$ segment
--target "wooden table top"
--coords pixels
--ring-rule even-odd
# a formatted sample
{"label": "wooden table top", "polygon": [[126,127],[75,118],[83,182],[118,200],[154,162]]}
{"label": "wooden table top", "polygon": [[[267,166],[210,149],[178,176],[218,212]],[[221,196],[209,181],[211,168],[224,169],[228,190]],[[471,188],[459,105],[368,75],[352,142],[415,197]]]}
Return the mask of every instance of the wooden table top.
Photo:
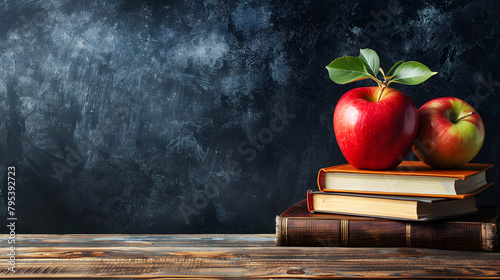
{"label": "wooden table top", "polygon": [[[291,247],[275,246],[273,234],[263,234],[243,235],[239,234],[191,235],[69,235],[19,234],[15,236],[15,244],[8,244],[8,237],[1,238],[0,255],[1,270],[0,278],[14,279],[19,278],[53,278],[76,279],[82,278],[149,279],[169,279],[173,278],[194,279],[203,278],[224,279],[243,277],[256,279],[291,278],[327,279],[334,278],[465,278],[473,279],[488,278],[500,278],[500,252],[477,252],[453,251],[412,248],[357,248],[335,247]],[[14,245],[15,261],[15,273],[8,271],[12,245]]]}

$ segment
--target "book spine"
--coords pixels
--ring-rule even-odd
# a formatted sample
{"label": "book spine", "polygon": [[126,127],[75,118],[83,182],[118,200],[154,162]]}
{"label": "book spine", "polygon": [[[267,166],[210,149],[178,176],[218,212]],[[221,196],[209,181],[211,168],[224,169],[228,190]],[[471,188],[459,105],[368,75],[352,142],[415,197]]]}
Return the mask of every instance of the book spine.
{"label": "book spine", "polygon": [[289,241],[285,240],[288,236],[288,232],[283,232],[283,227],[282,225],[284,221],[282,221],[287,219],[280,216],[276,216],[276,227],[275,232],[276,230],[276,235],[275,244],[279,246],[284,246],[288,245],[288,242]]}
{"label": "book spine", "polygon": [[384,221],[375,221],[342,219],[338,220],[332,219],[312,219],[280,217],[276,221],[276,245],[287,246],[357,247],[408,247],[455,250],[482,251],[493,251],[497,240],[495,224],[451,222],[447,223],[430,223],[395,221],[390,220]]}
{"label": "book spine", "polygon": [[324,169],[320,169],[317,176],[317,183],[319,191],[324,191],[323,178],[325,171]]}
{"label": "book spine", "polygon": [[482,245],[483,247],[483,251],[495,251],[497,250],[498,242],[497,244],[498,238],[498,229],[497,224],[488,224],[484,223],[483,225],[482,223],[482,231],[483,235],[482,237],[483,241],[484,241]]}

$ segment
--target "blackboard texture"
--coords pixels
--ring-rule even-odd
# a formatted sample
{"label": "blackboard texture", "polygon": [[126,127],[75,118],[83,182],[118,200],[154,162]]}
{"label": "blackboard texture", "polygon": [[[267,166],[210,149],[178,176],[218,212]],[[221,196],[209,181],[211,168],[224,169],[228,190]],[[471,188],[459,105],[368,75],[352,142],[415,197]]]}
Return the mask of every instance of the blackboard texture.
{"label": "blackboard texture", "polygon": [[[499,2],[486,0],[440,1],[302,1],[221,1],[217,0],[167,1],[8,0],[0,2],[0,219],[4,224],[10,216],[16,217],[16,233],[273,233],[275,215],[304,198],[307,190],[317,188],[315,180],[320,168],[345,162],[333,135],[332,117],[335,106],[342,94],[355,86],[374,85],[370,80],[339,86],[330,80],[325,66],[338,56],[358,55],[360,48],[371,48],[379,52],[382,68],[387,69],[398,60],[418,60],[440,73],[419,86],[395,86],[408,94],[418,107],[434,97],[453,96],[466,100],[478,110],[485,123],[487,136],[483,148],[473,161],[495,164],[488,176],[491,181],[498,181],[500,164],[499,77]],[[480,204],[499,204],[500,190],[495,185],[478,198]],[[15,214],[8,214],[8,180],[15,179]],[[9,170],[15,170],[14,178],[9,179]],[[406,159],[416,160],[411,152]]]}

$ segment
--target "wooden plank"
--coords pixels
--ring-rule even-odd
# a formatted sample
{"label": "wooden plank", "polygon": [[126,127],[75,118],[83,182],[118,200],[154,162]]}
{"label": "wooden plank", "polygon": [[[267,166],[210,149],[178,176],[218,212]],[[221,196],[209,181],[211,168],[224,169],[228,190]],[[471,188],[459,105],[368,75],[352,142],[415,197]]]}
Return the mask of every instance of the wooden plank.
{"label": "wooden plank", "polygon": [[[472,252],[401,248],[352,248],[330,247],[283,247],[274,245],[274,235],[22,235],[16,235],[16,274],[9,272],[6,267],[0,272],[0,278],[115,278],[124,279],[215,278],[221,279],[238,277],[259,278],[308,278],[315,279],[338,278],[464,278],[475,279],[500,278],[500,252]],[[8,257],[7,239],[3,238],[0,248],[0,262],[6,264]]]}
{"label": "wooden plank", "polygon": [[[22,239],[22,243],[17,245],[27,247],[35,245],[52,247],[83,246],[90,244],[93,246],[114,246],[118,244],[121,246],[125,244],[132,246],[161,246],[163,245],[172,247],[192,245],[199,246],[216,246],[220,245],[227,246],[274,246],[275,242],[275,234],[200,234],[150,235],[146,234],[142,235],[136,234],[24,234],[22,235],[17,235],[17,239]],[[0,242],[7,239],[0,238]]]}

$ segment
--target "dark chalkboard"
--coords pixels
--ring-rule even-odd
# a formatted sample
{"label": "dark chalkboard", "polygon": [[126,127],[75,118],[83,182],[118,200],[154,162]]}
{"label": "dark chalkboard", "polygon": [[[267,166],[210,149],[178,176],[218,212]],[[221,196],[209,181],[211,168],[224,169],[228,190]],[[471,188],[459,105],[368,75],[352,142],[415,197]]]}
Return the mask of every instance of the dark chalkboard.
{"label": "dark chalkboard", "polygon": [[[440,73],[419,86],[395,86],[408,94],[418,106],[435,97],[453,96],[466,100],[478,110],[486,125],[486,142],[474,161],[496,164],[488,176],[491,181],[498,181],[500,161],[499,82],[499,5],[497,1],[239,1],[124,1],[25,0],[0,2],[0,177],[1,181],[0,220],[8,221],[8,170],[15,169],[17,233],[113,233],[274,232],[274,216],[304,197],[307,190],[316,188],[315,179],[320,168],[345,162],[333,135],[332,116],[336,102],[351,87],[374,84],[367,82],[344,85],[333,84],[324,67],[338,56],[359,55],[359,49],[369,47],[379,52],[382,68],[387,69],[398,60],[418,60]],[[479,197],[478,204],[499,204],[500,190],[494,186]],[[417,159],[411,152],[407,159]]]}

